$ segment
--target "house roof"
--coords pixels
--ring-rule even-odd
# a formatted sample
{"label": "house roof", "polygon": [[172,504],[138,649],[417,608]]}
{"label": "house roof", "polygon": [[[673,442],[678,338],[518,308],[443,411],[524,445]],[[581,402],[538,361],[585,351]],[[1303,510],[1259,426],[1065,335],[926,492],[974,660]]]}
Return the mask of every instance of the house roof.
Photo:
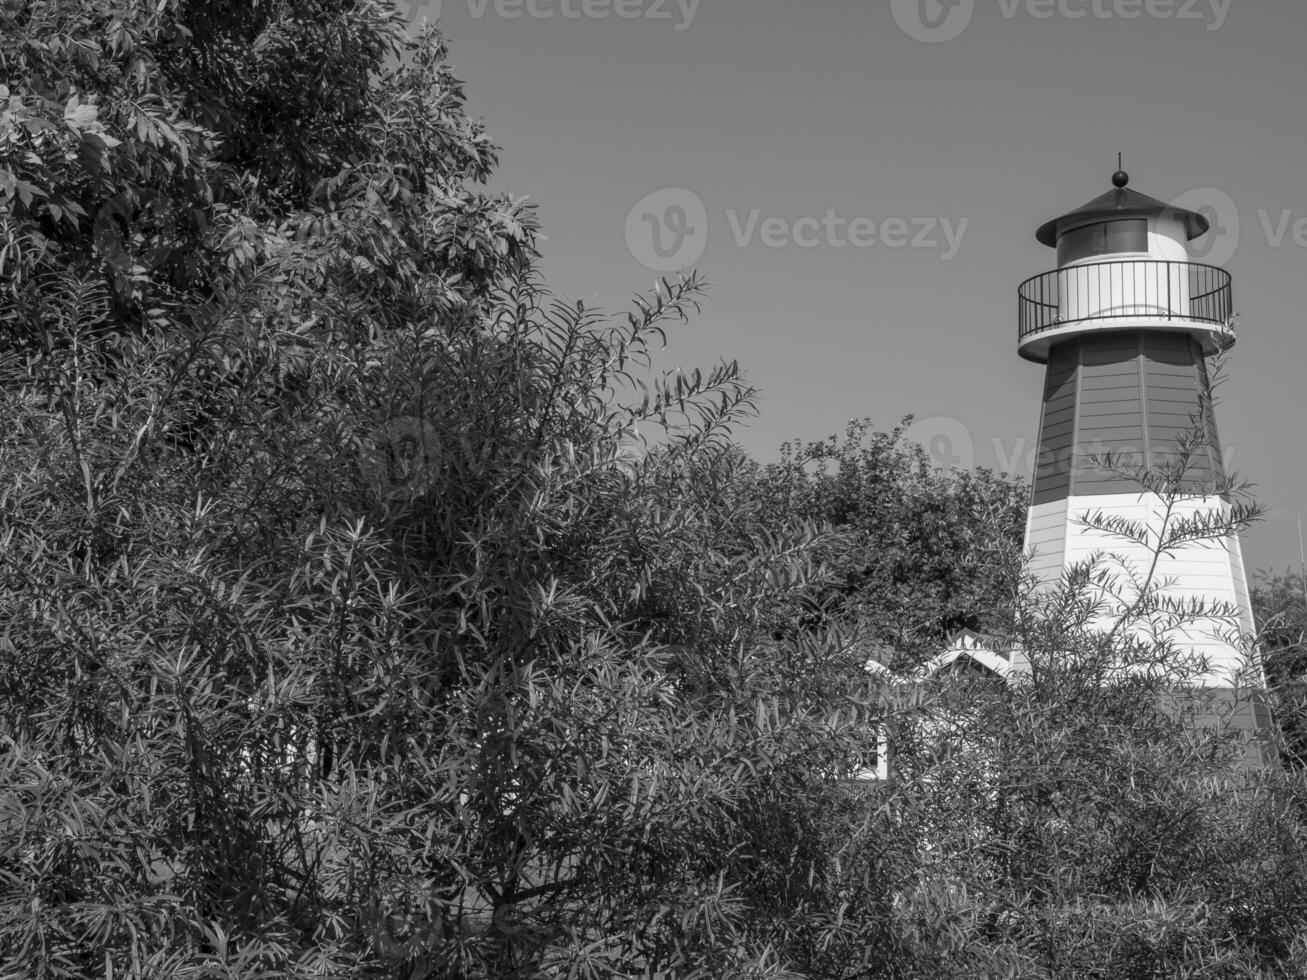
{"label": "house roof", "polygon": [[972,663],[1006,680],[1015,674],[1021,674],[1029,664],[1019,648],[968,629],[964,629],[952,635],[947,648],[928,663],[925,668],[926,676],[932,676],[960,662]]}

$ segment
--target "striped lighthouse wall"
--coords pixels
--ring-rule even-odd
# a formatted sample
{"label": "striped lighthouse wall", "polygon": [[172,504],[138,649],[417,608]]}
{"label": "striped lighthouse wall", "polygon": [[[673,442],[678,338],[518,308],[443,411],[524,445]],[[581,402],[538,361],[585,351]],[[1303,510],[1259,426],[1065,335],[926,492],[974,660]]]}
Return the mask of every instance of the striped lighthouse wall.
{"label": "striped lighthouse wall", "polygon": [[1073,342],[1057,345],[1051,350],[1046,375],[1038,455],[1036,464],[1032,503],[1036,506],[1062,499],[1070,493],[1070,468],[1067,464],[1075,440],[1076,400],[1079,365],[1079,345]]}
{"label": "striped lighthouse wall", "polygon": [[1094,458],[1111,454],[1119,466],[1138,466],[1146,459],[1145,403],[1139,344],[1140,333],[1110,333],[1084,339],[1076,344],[1079,356],[1077,383],[1076,438],[1070,463],[1073,495],[1118,493],[1137,484],[1130,477],[1096,465]]}
{"label": "striped lighthouse wall", "polygon": [[[1147,525],[1154,541],[1167,516],[1162,497],[1145,491],[1133,476],[1099,466],[1095,458],[1110,454],[1125,466],[1146,464],[1152,472],[1176,458],[1177,444],[1198,426],[1207,441],[1191,454],[1184,479],[1195,491],[1172,508],[1172,519],[1230,507],[1218,492],[1224,475],[1213,416],[1205,398],[1209,382],[1202,352],[1188,334],[1138,330],[1104,332],[1071,339],[1050,349],[1046,377],[1039,452],[1025,539],[1030,571],[1045,589],[1057,586],[1066,568],[1097,556],[1121,576],[1123,609],[1132,595],[1129,577],[1141,585],[1152,567],[1152,551],[1118,536],[1084,526],[1085,518],[1097,512]],[[1234,672],[1244,667],[1239,644],[1231,641],[1231,634],[1252,632],[1252,624],[1246,579],[1237,537],[1221,541],[1190,543],[1159,560],[1152,579],[1171,598],[1231,606],[1232,616],[1202,620],[1170,634],[1178,646],[1206,658],[1211,668],[1201,680],[1211,686],[1229,685]]]}
{"label": "striped lighthouse wall", "polygon": [[[1185,333],[1154,331],[1112,331],[1080,337],[1054,346],[1049,355],[1032,500],[1035,507],[1073,495],[1113,494],[1140,488],[1128,470],[1145,464],[1153,472],[1177,458],[1178,444],[1196,430],[1204,431],[1206,442],[1190,455],[1183,479],[1198,493],[1223,479],[1224,473],[1213,414],[1204,396],[1209,386],[1204,358],[1196,342]],[[1116,465],[1110,468],[1099,465],[1109,454]]]}
{"label": "striped lighthouse wall", "polygon": [[[1230,686],[1234,673],[1246,667],[1237,636],[1251,635],[1253,624],[1237,537],[1188,543],[1159,558],[1154,568],[1152,549],[1084,524],[1095,512],[1124,518],[1148,526],[1153,542],[1167,518],[1166,504],[1158,495],[1135,493],[1076,496],[1067,500],[1068,532],[1063,558],[1063,568],[1098,557],[1101,569],[1110,570],[1118,577],[1119,601],[1110,604],[1118,614],[1148,581],[1170,600],[1181,602],[1199,600],[1212,609],[1226,607],[1227,615],[1200,618],[1175,630],[1161,631],[1179,646],[1207,658],[1209,669],[1201,681],[1211,686]],[[1228,512],[1229,503],[1218,496],[1184,498],[1174,505],[1170,514],[1171,521],[1203,513]],[[1040,579],[1046,587],[1056,586],[1058,579],[1049,577]],[[1110,612],[1101,625],[1110,626],[1115,617]]]}
{"label": "striped lighthouse wall", "polygon": [[1063,498],[1058,500],[1032,506],[1028,509],[1025,542],[1025,550],[1029,558],[1028,571],[1045,587],[1055,587],[1061,577],[1065,564],[1068,525],[1067,500]]}

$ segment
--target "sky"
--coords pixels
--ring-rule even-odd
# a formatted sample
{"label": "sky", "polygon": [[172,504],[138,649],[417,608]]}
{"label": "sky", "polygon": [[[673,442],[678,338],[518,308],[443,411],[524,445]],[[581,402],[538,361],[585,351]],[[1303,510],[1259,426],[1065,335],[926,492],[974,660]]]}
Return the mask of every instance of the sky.
{"label": "sky", "polygon": [[1037,226],[1106,191],[1120,151],[1133,189],[1209,214],[1214,230],[1194,243],[1197,258],[1232,272],[1239,341],[1228,357],[1216,412],[1226,459],[1269,510],[1265,520],[1242,536],[1247,568],[1282,571],[1299,565],[1298,514],[1307,510],[1307,399],[1299,385],[1307,356],[1302,310],[1307,282],[1307,4],[1281,0],[433,0],[411,3],[413,22],[434,19],[448,37],[455,73],[467,83],[468,107],[502,149],[502,165],[490,187],[534,200],[543,224],[542,271],[556,294],[621,311],[660,276],[693,265],[714,285],[701,315],[673,328],[656,367],[689,369],[737,359],[760,393],[757,417],[735,437],[756,459],[774,460],[787,440],[823,440],[863,416],[885,430],[910,413],[918,419],[911,432],[941,465],[985,466],[1029,477],[1035,448],[1044,368],[1017,357],[1016,289],[1021,280],[1056,267],[1056,254],[1033,239]]}

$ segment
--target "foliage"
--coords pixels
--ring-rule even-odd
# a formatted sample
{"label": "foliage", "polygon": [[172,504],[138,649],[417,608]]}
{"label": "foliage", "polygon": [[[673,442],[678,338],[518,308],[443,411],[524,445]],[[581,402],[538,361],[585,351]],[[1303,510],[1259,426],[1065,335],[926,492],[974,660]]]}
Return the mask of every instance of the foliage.
{"label": "foliage", "polygon": [[[0,977],[889,978],[967,976],[1292,976],[1303,958],[1303,787],[1295,774],[1226,779],[1234,745],[1165,709],[1154,674],[1105,687],[1122,655],[1156,659],[1158,650],[1097,629],[1082,579],[1041,605],[1022,599],[1018,562],[1022,489],[991,473],[936,473],[902,435],[854,424],[843,441],[791,446],[777,466],[757,467],[729,443],[753,396],[734,363],[684,375],[651,369],[664,327],[692,316],[704,289],[698,276],[660,284],[619,318],[552,297],[534,273],[535,222],[523,204],[474,190],[496,163],[432,32],[410,41],[387,5],[326,0],[0,3],[0,838]],[[1007,632],[1037,665],[1026,687],[906,679],[961,624]],[[871,785],[843,778],[871,767],[878,735],[890,732],[898,749],[894,781]],[[894,663],[896,676],[863,669],[870,655]]]}
{"label": "foliage", "polygon": [[[721,401],[746,397],[729,365],[698,381],[674,377],[625,409],[601,393],[621,385],[662,319],[682,315],[698,285],[666,284],[624,326],[610,327],[583,308],[550,304],[527,282],[512,286],[475,334],[434,322],[366,344],[314,344],[237,305],[190,346],[157,332],[119,344],[112,384],[93,340],[109,299],[89,286],[69,295],[59,345],[7,378],[0,616],[6,653],[0,679],[7,735],[2,950],[41,977],[97,973],[295,975],[419,964],[444,976],[620,975],[636,968],[717,977],[767,960],[756,917],[783,913],[814,867],[804,832],[830,791],[827,774],[858,763],[876,692],[851,666],[853,644],[837,634],[774,645],[775,612],[822,577],[810,558],[821,537],[798,522],[764,527],[728,494],[742,461],[720,445]],[[200,394],[187,369],[218,355],[247,368],[221,405],[225,428],[180,442],[169,437]],[[630,433],[680,407],[692,415],[657,452],[632,452]],[[257,399],[293,357],[306,381],[305,397]]]}
{"label": "foliage", "polygon": [[760,471],[756,492],[768,511],[795,514],[842,532],[838,544],[826,554],[838,580],[821,598],[823,613],[849,618],[901,668],[915,667],[937,654],[953,633],[962,628],[986,629],[1014,604],[1019,588],[1027,490],[1021,483],[985,469],[969,471],[934,469],[926,450],[905,440],[910,416],[886,433],[872,430],[869,419],[851,423],[842,440],[832,436],[823,442],[786,444],[780,462]]}
{"label": "foliage", "polygon": [[1227,504],[1219,513],[1171,518],[1184,489],[1159,487],[1161,519],[1151,527],[1118,528],[1123,539],[1145,547],[1140,561],[1126,564],[1106,552],[1073,569],[1056,590],[1022,594],[991,640],[1029,666],[1006,683],[984,670],[964,670],[911,686],[915,703],[900,698],[892,715],[894,779],[857,815],[834,814],[828,831],[832,857],[843,873],[814,920],[816,939],[803,950],[806,976],[911,978],[1018,977],[1301,977],[1307,957],[1307,893],[1304,889],[1307,785],[1300,774],[1264,764],[1264,750],[1278,744],[1271,731],[1251,740],[1237,729],[1238,698],[1216,689],[1187,686],[1208,667],[1179,655],[1175,626],[1219,620],[1223,609],[1172,600],[1154,559],[1195,540],[1182,530],[1204,524],[1218,537],[1254,513]]}
{"label": "foliage", "polygon": [[10,347],[40,348],[47,330],[46,287],[52,276],[103,281],[108,294],[103,331],[110,337],[157,329],[176,335],[204,334],[227,293],[257,275],[274,280],[268,307],[314,332],[397,326],[432,312],[456,321],[505,273],[523,270],[533,254],[534,218],[522,204],[467,189],[490,174],[497,158],[480,125],[465,117],[463,91],[444,63],[446,48],[436,32],[406,40],[399,15],[385,5],[329,0],[289,3],[76,0],[68,3],[0,4],[0,268],[6,292],[0,327]]}
{"label": "foliage", "polygon": [[[895,895],[896,951],[886,977],[1302,977],[1307,896],[1303,888],[1303,782],[1270,767],[1230,775],[1244,751],[1233,734],[1210,726],[1229,709],[1221,704],[1167,700],[1168,685],[1143,671],[1105,685],[1102,673],[1118,669],[1123,651],[1082,622],[1068,632],[1026,638],[1057,643],[1024,648],[1038,666],[1029,684],[1002,686],[978,677],[941,681],[943,701],[902,743],[899,792],[901,812],[913,814],[909,841],[915,878]],[[1137,664],[1150,663],[1153,651],[1140,649]]]}
{"label": "foliage", "polygon": [[[774,643],[779,613],[824,576],[813,558],[824,537],[801,521],[766,519],[732,492],[746,463],[722,441],[750,398],[733,364],[636,388],[664,323],[692,312],[701,282],[664,283],[622,322],[548,297],[531,273],[532,225],[519,206],[465,191],[493,165],[493,151],[466,117],[436,34],[404,43],[382,7],[335,4],[109,5],[5,7],[5,266],[0,614],[5,833],[0,851],[0,957],[23,976],[285,976],[431,973],[463,977],[775,974],[777,958],[762,936],[814,873],[806,832],[831,790],[828,774],[860,765],[875,694],[841,633]],[[656,450],[642,450],[636,431],[666,423],[671,433]]]}
{"label": "foliage", "polygon": [[1307,605],[1302,576],[1287,572],[1279,574],[1264,572],[1257,577],[1251,595],[1254,613],[1259,629],[1259,637],[1264,647],[1267,679],[1280,726],[1285,736],[1285,761],[1299,768],[1307,763],[1307,645],[1303,642],[1307,625]]}
{"label": "foliage", "polygon": [[1206,424],[1164,466],[1128,473],[1156,496],[1156,512],[1147,523],[1094,512],[1079,518],[1105,540],[1104,551],[1073,569],[1052,592],[1027,581],[1016,601],[993,610],[989,640],[1023,666],[1006,683],[975,667],[907,684],[892,701],[893,782],[868,791],[867,807],[831,813],[825,839],[838,874],[823,902],[814,903],[810,932],[786,943],[806,977],[1302,977],[1307,907],[1301,876],[1306,856],[1302,777],[1262,764],[1275,733],[1249,740],[1238,728],[1239,698],[1218,689],[1188,686],[1208,674],[1210,665],[1181,653],[1187,630],[1233,623],[1234,610],[1176,597],[1163,571],[1168,556],[1198,543],[1219,542],[1259,516],[1233,479],[1199,494],[1229,498],[1203,512],[1190,507],[1195,489],[1183,476]]}

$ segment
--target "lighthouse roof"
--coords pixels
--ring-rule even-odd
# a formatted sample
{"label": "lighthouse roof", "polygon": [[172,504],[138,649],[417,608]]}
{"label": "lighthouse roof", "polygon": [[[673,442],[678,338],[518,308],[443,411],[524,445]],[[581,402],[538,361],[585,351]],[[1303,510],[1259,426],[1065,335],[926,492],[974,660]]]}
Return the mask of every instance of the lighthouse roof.
{"label": "lighthouse roof", "polygon": [[1046,246],[1055,247],[1060,234],[1065,230],[1088,223],[1095,218],[1110,220],[1120,218],[1166,216],[1183,223],[1189,240],[1197,238],[1209,229],[1210,224],[1207,218],[1196,212],[1176,207],[1123,186],[1128,179],[1123,173],[1114,177],[1115,187],[1078,208],[1040,226],[1036,233],[1037,240]]}

